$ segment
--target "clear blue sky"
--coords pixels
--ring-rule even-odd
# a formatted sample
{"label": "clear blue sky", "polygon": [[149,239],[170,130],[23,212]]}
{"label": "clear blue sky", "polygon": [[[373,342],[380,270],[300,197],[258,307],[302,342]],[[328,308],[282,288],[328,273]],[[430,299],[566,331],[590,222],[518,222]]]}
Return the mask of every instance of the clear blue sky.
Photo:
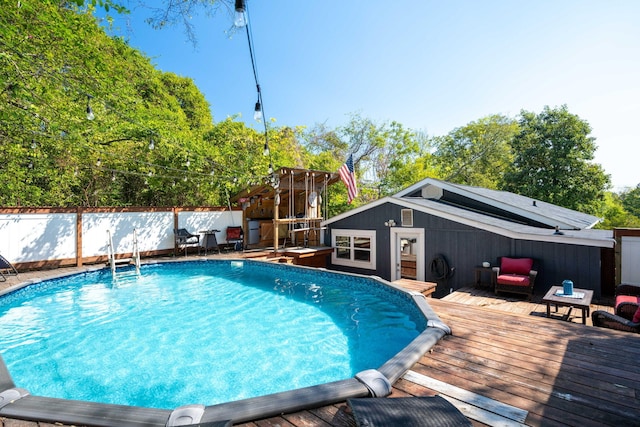
{"label": "clear blue sky", "polygon": [[[569,111],[590,123],[598,148],[595,159],[611,176],[615,190],[640,184],[637,126],[640,113],[640,0],[532,0],[418,0],[412,1],[246,0],[266,116],[276,119],[276,126],[310,126],[323,122],[335,127],[346,123],[351,112],[379,121],[397,121],[411,129],[425,131],[429,136],[441,135],[485,116],[498,113],[514,117],[523,109],[539,113],[545,105],[555,107],[567,104]],[[116,33],[129,39],[130,45],[143,51],[159,69],[192,78],[208,100],[215,121],[238,114],[248,125],[258,127],[252,120],[256,93],[245,32],[229,35],[233,17],[223,10],[212,16],[201,15],[192,17],[198,43],[194,48],[179,26],[155,31],[143,22],[149,12],[139,8],[127,17],[118,17]]]}

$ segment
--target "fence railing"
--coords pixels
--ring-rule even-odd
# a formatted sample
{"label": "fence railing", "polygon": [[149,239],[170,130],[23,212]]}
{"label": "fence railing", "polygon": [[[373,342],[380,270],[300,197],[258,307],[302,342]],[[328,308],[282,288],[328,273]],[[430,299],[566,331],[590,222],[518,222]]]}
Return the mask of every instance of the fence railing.
{"label": "fence railing", "polygon": [[107,259],[108,249],[108,229],[112,234],[114,254],[119,255],[131,254],[133,250],[133,229],[137,234],[139,252],[144,256],[167,253],[175,250],[174,228],[185,228],[194,234],[211,229],[222,230],[215,236],[220,243],[226,243],[225,231],[227,226],[242,225],[242,210],[219,207],[208,207],[186,208],[167,207],[163,208],[0,208],[0,253],[19,269],[80,265],[87,263],[101,262]]}

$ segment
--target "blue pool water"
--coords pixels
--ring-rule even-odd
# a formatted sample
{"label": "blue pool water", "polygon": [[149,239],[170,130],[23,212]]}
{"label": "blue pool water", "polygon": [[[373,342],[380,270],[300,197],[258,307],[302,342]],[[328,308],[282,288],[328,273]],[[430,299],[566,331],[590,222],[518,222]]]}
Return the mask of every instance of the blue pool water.
{"label": "blue pool water", "polygon": [[122,279],[114,284],[110,272],[103,270],[35,284],[0,298],[0,351],[17,386],[29,390],[33,395],[167,409],[194,403],[208,405],[289,390],[348,378],[365,369],[377,368],[403,348],[426,327],[426,320],[402,293],[365,278],[259,262],[208,261],[143,265],[141,277]]}

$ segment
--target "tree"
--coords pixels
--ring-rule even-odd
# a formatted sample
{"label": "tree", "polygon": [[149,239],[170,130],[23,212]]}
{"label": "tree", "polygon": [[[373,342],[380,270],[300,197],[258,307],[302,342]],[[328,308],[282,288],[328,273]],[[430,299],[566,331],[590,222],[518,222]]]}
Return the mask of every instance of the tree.
{"label": "tree", "polygon": [[628,212],[636,217],[640,218],[640,183],[635,188],[624,191],[620,194],[620,199],[623,207]]}
{"label": "tree", "polygon": [[[305,145],[310,155],[309,164],[324,166],[325,170],[336,171],[346,160],[349,155],[353,155],[354,165],[359,186],[359,195],[354,206],[382,197],[397,191],[405,186],[404,180],[406,176],[411,174],[407,166],[414,163],[423,152],[424,138],[420,139],[416,133],[406,128],[399,122],[385,122],[379,123],[358,114],[351,114],[348,123],[335,129],[330,129],[324,124],[317,125],[305,134]],[[346,191],[343,191],[342,203],[346,211]]]}
{"label": "tree", "polygon": [[502,189],[542,200],[568,208],[594,214],[599,210],[605,192],[610,186],[610,178],[604,172],[601,166],[592,162],[596,148],[595,139],[589,136],[591,129],[588,123],[568,111],[566,106],[552,109],[547,106],[540,114],[529,112],[523,110],[518,121],[519,129],[511,144],[515,156],[512,166],[505,174]]}
{"label": "tree", "polygon": [[[224,138],[210,143],[214,126],[208,104],[191,79],[156,70],[148,58],[119,38],[108,37],[92,15],[91,7],[82,12],[55,1],[24,0],[0,9],[0,25],[3,29],[0,51],[0,179],[6,185],[0,186],[0,205],[99,206],[213,204],[225,203],[228,193],[268,174],[269,162],[262,157],[264,137],[240,123]],[[86,119],[88,107],[95,113],[93,120]],[[278,140],[279,130],[274,128],[272,138]],[[237,162],[230,165],[227,160],[236,158]],[[233,151],[238,144],[242,150]]]}
{"label": "tree", "polygon": [[513,157],[511,142],[518,129],[516,121],[501,115],[491,115],[455,129],[445,136],[433,138],[432,144],[436,147],[434,158],[440,175],[445,180],[457,183],[496,189],[502,181],[504,172],[512,161]]}
{"label": "tree", "polygon": [[161,29],[167,27],[182,26],[186,37],[194,46],[198,43],[195,29],[192,23],[193,16],[202,13],[213,16],[220,9],[227,10],[229,17],[233,16],[235,0],[186,0],[176,1],[168,0],[164,1],[148,0],[67,0],[60,3],[68,5],[74,5],[78,8],[86,7],[91,8],[100,7],[108,13],[112,10],[120,14],[129,14],[129,8],[143,8],[149,11],[149,16],[145,21],[155,29]]}
{"label": "tree", "polygon": [[611,192],[607,192],[605,195],[602,212],[603,221],[595,226],[596,228],[603,229],[610,229],[618,227],[631,228],[640,228],[640,217],[631,213],[625,209],[621,196]]}

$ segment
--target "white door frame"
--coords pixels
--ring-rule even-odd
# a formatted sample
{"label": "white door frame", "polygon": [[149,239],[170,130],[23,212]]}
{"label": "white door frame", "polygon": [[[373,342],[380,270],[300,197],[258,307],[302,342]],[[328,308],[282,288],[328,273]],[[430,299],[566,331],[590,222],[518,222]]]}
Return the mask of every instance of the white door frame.
{"label": "white door frame", "polygon": [[391,281],[397,280],[401,278],[400,263],[400,238],[416,239],[416,280],[421,281],[425,280],[425,232],[424,228],[390,227],[390,243]]}

